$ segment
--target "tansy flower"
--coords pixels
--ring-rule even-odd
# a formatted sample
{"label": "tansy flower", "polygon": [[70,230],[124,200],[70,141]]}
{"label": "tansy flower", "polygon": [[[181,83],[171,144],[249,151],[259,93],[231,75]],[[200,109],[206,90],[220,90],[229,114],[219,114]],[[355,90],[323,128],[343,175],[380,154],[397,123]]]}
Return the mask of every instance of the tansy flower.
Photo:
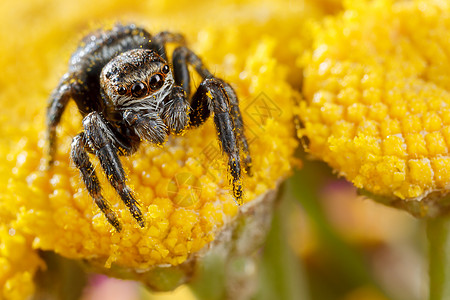
{"label": "tansy flower", "polygon": [[[227,173],[212,120],[180,137],[170,137],[163,149],[147,143],[136,154],[121,159],[145,217],[146,228],[139,228],[129,212],[102,174],[98,172],[105,197],[118,215],[123,227],[120,233],[114,230],[89,196],[69,157],[71,140],[81,129],[81,117],[73,103],[67,108],[58,131],[58,150],[54,167],[50,170],[45,169],[45,112],[49,93],[65,70],[71,52],[81,37],[80,28],[86,29],[85,19],[95,16],[113,17],[124,9],[116,1],[94,7],[87,0],[85,4],[39,5],[39,25],[35,26],[26,16],[38,7],[17,3],[14,14],[1,17],[2,27],[11,29],[0,32],[3,43],[12,46],[0,48],[1,86],[0,102],[3,109],[0,140],[0,274],[1,297],[19,299],[33,291],[32,278],[38,267],[44,267],[37,254],[37,249],[53,251],[65,257],[84,261],[97,269],[116,276],[139,279],[156,288],[173,288],[158,283],[158,273],[152,278],[152,271],[187,266],[208,251],[208,247],[225,242],[231,250],[236,226],[258,217],[255,229],[263,238],[264,228],[269,222],[274,189],[291,171],[295,162],[293,154],[298,143],[294,135],[293,104],[299,95],[288,82],[299,82],[300,78],[290,78],[298,68],[288,65],[299,51],[306,48],[311,38],[305,31],[307,16],[314,17],[322,14],[314,4],[291,6],[286,12],[286,4],[268,3],[255,10],[253,5],[243,6],[242,13],[232,17],[233,7],[220,7],[218,15],[200,15],[200,10],[191,7],[191,1],[184,7],[169,1],[149,7],[141,1],[134,3],[139,12],[132,20],[154,32],[167,29],[184,32],[191,48],[199,55],[214,74],[232,84],[238,94],[253,162],[253,177],[243,176],[245,206],[237,207],[229,189]],[[238,251],[253,251],[262,241],[249,238]],[[14,24],[19,17],[30,24]],[[22,295],[11,293],[19,285]],[[187,281],[188,274],[174,284]],[[178,8],[183,14],[168,10]]]}
{"label": "tansy flower", "polygon": [[299,114],[304,126],[299,133],[309,138],[308,152],[325,161],[340,174],[352,182],[355,186],[385,202],[402,207],[419,216],[433,216],[444,212],[445,203],[438,201],[447,194],[450,181],[450,159],[449,155],[450,135],[450,96],[449,53],[450,7],[446,1],[377,1],[348,1],[345,12],[335,17],[328,18],[315,28],[312,50],[298,61],[304,69],[303,101]]}

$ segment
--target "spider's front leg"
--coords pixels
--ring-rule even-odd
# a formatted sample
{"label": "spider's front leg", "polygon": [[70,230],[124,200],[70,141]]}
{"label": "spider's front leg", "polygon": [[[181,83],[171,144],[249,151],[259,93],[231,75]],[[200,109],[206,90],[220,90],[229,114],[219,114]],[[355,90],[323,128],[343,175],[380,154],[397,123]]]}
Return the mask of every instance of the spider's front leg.
{"label": "spider's front leg", "polygon": [[221,80],[216,78],[210,78],[203,81],[198,88],[192,98],[191,105],[192,111],[190,115],[190,122],[191,126],[197,126],[203,123],[208,117],[212,110],[214,113],[214,120],[219,139],[222,149],[228,156],[228,168],[232,178],[233,195],[238,203],[242,205],[241,162],[238,143],[236,137],[239,133],[234,122],[232,114],[232,109],[229,97]]}
{"label": "spider's front leg", "polygon": [[[92,112],[83,119],[84,132],[77,136],[80,141],[74,140],[74,143],[78,142],[72,150],[72,157],[76,165],[80,170],[88,191],[107,218],[110,223],[119,231],[121,229],[117,219],[111,215],[110,210],[103,208],[108,207],[106,202],[100,194],[100,188],[91,164],[88,160],[86,152],[81,151],[82,146],[87,145],[92,152],[97,156],[104,171],[110,183],[115,189],[134,217],[141,227],[145,226],[144,219],[132,191],[126,184],[126,176],[118,155],[119,148],[128,147],[131,153],[132,145],[123,145],[116,136],[116,134],[104,119],[96,112]],[[119,149],[124,153],[128,149]]]}
{"label": "spider's front leg", "polygon": [[[237,96],[234,90],[229,84],[222,80],[214,77],[205,66],[199,57],[187,47],[182,46],[175,49],[173,55],[173,59],[174,75],[176,84],[182,86],[187,95],[190,95],[190,76],[188,68],[188,64],[192,65],[196,71],[204,80],[213,79],[218,82],[214,85],[223,92],[225,99],[224,101],[228,104],[238,145],[243,153],[243,163],[246,173],[251,177],[251,167],[252,163],[247,140],[244,133],[244,126],[240,110]],[[191,102],[192,111],[190,115],[190,125],[197,126],[203,123],[209,117],[210,112],[214,110],[212,101],[207,100],[210,105],[204,107],[203,102],[196,102],[194,97]],[[199,100],[203,97],[196,96]]]}
{"label": "spider's front leg", "polygon": [[88,192],[107,219],[110,224],[119,232],[121,231],[121,225],[115,213],[111,209],[109,204],[103,197],[101,193],[101,188],[99,180],[95,172],[95,168],[90,161],[86,149],[86,137],[84,131],[75,137],[72,142],[71,149],[71,157],[76,166],[80,171],[81,175],[86,187]]}
{"label": "spider's front leg", "polygon": [[166,31],[163,31],[158,33],[152,37],[151,42],[151,48],[159,54],[163,59],[167,61],[169,59],[167,58],[166,45],[168,43],[175,43],[182,44],[182,45],[186,44],[185,39],[183,35],[179,33]]}
{"label": "spider's front leg", "polygon": [[244,127],[238,103],[238,99],[235,92],[229,84],[222,80],[214,77],[205,66],[199,57],[188,48],[184,46],[180,46],[174,50],[173,57],[174,78],[176,85],[181,86],[188,96],[190,93],[190,77],[188,65],[193,66],[197,73],[204,79],[190,101],[191,109],[189,115],[189,124],[194,127],[202,125],[209,116],[211,112],[214,112],[214,119],[219,138],[220,143],[224,152],[228,155],[228,162],[229,170],[232,176],[233,194],[239,204],[242,204],[241,164],[241,160],[239,150],[241,149],[243,153],[243,163],[245,171],[251,176],[251,158],[249,152],[247,140],[244,133]]}
{"label": "spider's front leg", "polygon": [[244,125],[243,121],[239,107],[239,104],[237,96],[233,88],[226,82],[220,79],[219,80],[223,86],[225,94],[226,94],[229,100],[230,106],[230,112],[235,128],[235,134],[240,146],[243,153],[243,161],[245,170],[248,175],[252,176],[251,168],[252,164],[251,156],[250,156],[248,143],[244,133]]}

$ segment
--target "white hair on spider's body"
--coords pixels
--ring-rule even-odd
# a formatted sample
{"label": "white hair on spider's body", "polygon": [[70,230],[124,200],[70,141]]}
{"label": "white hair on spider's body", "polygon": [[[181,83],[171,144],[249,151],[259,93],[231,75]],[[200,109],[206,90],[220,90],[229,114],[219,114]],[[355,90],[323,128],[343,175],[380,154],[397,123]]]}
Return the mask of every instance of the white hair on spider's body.
{"label": "white hair on spider's body", "polygon": [[[142,98],[135,98],[131,96],[126,96],[118,97],[113,100],[118,108],[118,110],[130,110],[148,112],[152,111],[153,112],[158,113],[162,112],[163,107],[162,102],[171,92],[174,82],[173,76],[171,70],[165,77],[165,81],[162,87],[158,90]],[[145,78],[149,75],[146,75],[142,78]]]}
{"label": "white hair on spider's body", "polygon": [[[165,60],[154,52],[150,50],[135,49],[121,54],[114,58],[103,68],[101,76],[101,85],[105,95],[112,104],[116,112],[120,112],[124,120],[133,124],[135,133],[143,140],[149,140],[159,144],[163,143],[167,134],[172,133],[178,134],[182,133],[188,124],[188,119],[189,105],[187,101],[179,101],[179,96],[173,95],[177,100],[171,99],[174,89],[175,81],[172,71]],[[146,86],[145,94],[139,95],[133,94],[132,90],[133,86],[140,83]],[[150,82],[154,76],[160,76],[161,84],[159,88],[150,86]],[[141,120],[135,124],[136,118]],[[174,93],[180,93],[179,89]],[[122,93],[120,89],[125,89]]]}
{"label": "white hair on spider's body", "polygon": [[[146,49],[133,49],[116,56],[103,67],[100,77],[100,83],[104,92],[117,110],[140,110],[151,109],[158,106],[170,92],[174,83],[173,75],[171,70],[166,74],[161,74],[161,68],[168,63],[154,51]],[[165,83],[159,89],[152,93],[148,90],[147,96],[137,97],[129,93],[131,87],[136,83],[142,82],[150,89],[148,85],[150,78],[157,74],[163,77]],[[118,93],[121,87],[126,87],[129,91],[125,94]]]}

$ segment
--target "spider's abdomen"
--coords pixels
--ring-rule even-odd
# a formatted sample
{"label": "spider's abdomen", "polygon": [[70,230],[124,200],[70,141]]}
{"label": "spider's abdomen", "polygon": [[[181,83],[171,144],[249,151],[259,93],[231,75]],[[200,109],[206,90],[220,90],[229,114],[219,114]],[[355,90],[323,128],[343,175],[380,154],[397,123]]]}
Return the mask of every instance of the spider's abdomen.
{"label": "spider's abdomen", "polygon": [[132,49],[143,48],[149,48],[151,36],[147,31],[141,28],[137,27],[133,24],[129,25],[122,25],[118,24],[111,29],[106,31],[100,30],[95,31],[83,38],[77,50],[73,53],[69,63],[69,70],[74,71],[83,70],[87,72],[95,72],[100,75],[101,70],[106,63],[119,54]]}

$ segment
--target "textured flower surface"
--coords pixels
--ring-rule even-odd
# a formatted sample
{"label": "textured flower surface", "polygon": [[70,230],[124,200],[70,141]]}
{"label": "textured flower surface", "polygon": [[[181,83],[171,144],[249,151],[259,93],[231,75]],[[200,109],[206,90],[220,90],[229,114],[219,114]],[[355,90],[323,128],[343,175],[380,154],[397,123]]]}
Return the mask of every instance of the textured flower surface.
{"label": "textured flower surface", "polygon": [[[123,6],[113,1],[93,4],[86,0],[85,3],[33,2],[15,4],[12,14],[2,15],[0,37],[9,47],[0,48],[1,123],[0,132],[0,275],[0,294],[8,299],[22,299],[33,291],[32,277],[39,267],[44,267],[37,254],[37,250],[49,250],[69,258],[85,260],[104,267],[145,271],[157,266],[175,266],[181,264],[212,242],[219,233],[238,216],[239,210],[229,190],[227,172],[217,140],[214,124],[210,120],[200,128],[186,132],[183,137],[173,137],[161,148],[148,144],[143,145],[135,155],[122,158],[129,182],[136,193],[146,220],[146,227],[140,229],[104,177],[100,176],[105,198],[109,200],[123,224],[122,232],[116,233],[89,196],[69,157],[71,139],[81,130],[81,118],[74,104],[69,105],[58,131],[59,145],[54,168],[47,170],[44,157],[45,139],[45,113],[48,95],[66,69],[67,62],[79,39],[93,28],[85,24],[92,18],[110,24],[116,21],[118,13],[124,21],[133,21],[148,28],[152,33],[161,30],[182,31],[195,52],[199,54],[213,73],[231,83],[239,96],[253,163],[253,177],[244,176],[245,202],[250,202],[272,189],[289,174],[295,161],[292,155],[298,143],[293,135],[293,103],[298,94],[287,81],[296,68],[285,63],[293,61],[300,49],[305,49],[310,39],[304,32],[307,16],[313,18],[322,14],[321,9],[313,4],[293,6],[286,12],[287,3],[249,2],[240,6],[238,14],[232,1],[206,9],[207,4],[194,1],[177,2],[163,1],[151,6],[140,1]],[[204,15],[199,8],[220,13]],[[7,4],[3,3],[0,11],[8,11]],[[16,24],[17,18],[25,21]]]}
{"label": "textured flower surface", "polygon": [[24,299],[32,293],[34,289],[33,282],[33,277],[38,268],[44,268],[45,266],[35,251],[33,251],[31,244],[32,238],[20,234],[16,234],[15,230],[4,225],[0,225],[0,293],[1,299]]}
{"label": "textured flower surface", "polygon": [[425,203],[445,195],[450,184],[450,159],[449,155],[450,135],[450,97],[449,52],[450,8],[447,1],[381,1],[348,1],[344,13],[327,19],[315,29],[313,50],[297,62],[304,67],[304,98],[300,115],[305,127],[300,133],[309,138],[309,152],[328,163],[356,186],[372,194],[404,203],[422,201],[420,205],[407,209],[417,215],[432,215],[438,213]]}

